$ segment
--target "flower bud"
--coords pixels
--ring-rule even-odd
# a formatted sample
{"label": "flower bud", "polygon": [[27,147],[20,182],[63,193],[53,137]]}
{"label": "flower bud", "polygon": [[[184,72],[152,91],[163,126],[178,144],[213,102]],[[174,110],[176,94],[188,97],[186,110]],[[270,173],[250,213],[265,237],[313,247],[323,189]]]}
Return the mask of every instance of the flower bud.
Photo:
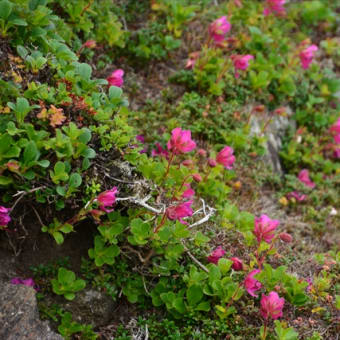
{"label": "flower bud", "polygon": [[6,165],[8,169],[9,170],[13,172],[17,172],[18,171],[20,167],[19,163],[18,163],[14,161],[10,161],[12,162],[8,162]]}
{"label": "flower bud", "polygon": [[206,150],[202,149],[199,149],[198,152],[199,155],[204,157],[204,155],[205,157],[207,153]]}
{"label": "flower bud", "polygon": [[279,238],[284,242],[288,243],[292,242],[293,239],[291,235],[287,233],[284,232],[279,234]]}
{"label": "flower bud", "polygon": [[193,179],[197,182],[201,182],[202,180],[202,178],[200,174],[197,173],[192,175]]}
{"label": "flower bud", "polygon": [[186,159],[188,160],[184,160],[182,163],[183,166],[190,167],[193,165],[193,161],[190,159]]}
{"label": "flower bud", "polygon": [[236,257],[232,257],[231,260],[232,262],[233,260],[232,269],[234,269],[236,271],[242,271],[243,269],[243,263],[241,259],[240,261],[240,259]]}
{"label": "flower bud", "polygon": [[95,48],[96,46],[96,41],[94,40],[90,40],[86,41],[83,45],[84,47],[91,48]]}
{"label": "flower bud", "polygon": [[215,159],[210,158],[209,160],[208,158],[208,163],[210,167],[216,167],[217,163]]}

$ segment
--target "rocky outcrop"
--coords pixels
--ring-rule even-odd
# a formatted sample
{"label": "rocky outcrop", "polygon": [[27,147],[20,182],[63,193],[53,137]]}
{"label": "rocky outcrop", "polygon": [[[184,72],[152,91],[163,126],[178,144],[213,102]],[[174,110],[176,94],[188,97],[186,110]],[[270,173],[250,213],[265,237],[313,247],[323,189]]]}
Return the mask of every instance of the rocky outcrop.
{"label": "rocky outcrop", "polygon": [[[272,168],[276,173],[281,174],[283,173],[280,161],[279,155],[282,145],[282,139],[285,135],[286,131],[291,124],[295,124],[295,122],[290,119],[292,113],[289,108],[285,108],[286,110],[285,115],[273,115],[271,119],[264,132],[264,136],[266,137],[266,141],[265,146],[267,150],[266,154],[264,157],[265,162],[271,164]],[[267,123],[270,118],[268,115],[259,116],[253,115],[251,119],[250,135],[261,135],[262,127]]]}
{"label": "rocky outcrop", "polygon": [[13,340],[64,340],[61,336],[55,333],[49,328],[48,323],[40,320],[39,317],[35,293],[35,291],[32,287],[28,287],[24,285],[14,285],[10,283],[0,281],[0,339]]}

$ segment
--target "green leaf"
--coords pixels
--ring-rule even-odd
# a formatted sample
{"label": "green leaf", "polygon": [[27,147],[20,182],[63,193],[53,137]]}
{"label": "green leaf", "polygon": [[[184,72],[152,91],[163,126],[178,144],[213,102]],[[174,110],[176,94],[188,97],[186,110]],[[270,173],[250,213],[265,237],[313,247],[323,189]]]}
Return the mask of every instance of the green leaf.
{"label": "green leaf", "polygon": [[65,196],[67,192],[66,187],[64,186],[57,186],[56,188],[56,192],[61,196]]}
{"label": "green leaf", "polygon": [[73,293],[65,293],[64,295],[65,299],[70,300],[70,301],[74,299],[75,298],[75,294]]}
{"label": "green leaf", "polygon": [[63,233],[57,232],[55,232],[52,234],[55,240],[58,245],[62,244],[64,242],[64,238],[62,234]]}
{"label": "green leaf", "polygon": [[29,164],[30,162],[35,161],[39,158],[40,154],[35,142],[34,141],[30,141],[26,146],[23,155],[25,164]]}
{"label": "green leaf", "polygon": [[337,295],[335,296],[336,300],[335,306],[337,310],[340,310],[340,295]]}
{"label": "green leaf", "polygon": [[69,179],[69,182],[68,183],[70,187],[75,188],[79,187],[81,185],[82,181],[82,180],[81,176],[77,173],[72,173]]}
{"label": "green leaf", "polygon": [[223,276],[224,275],[230,270],[230,269],[233,262],[230,260],[224,258],[220,258],[218,262],[218,266]]}
{"label": "green leaf", "polygon": [[79,136],[78,140],[83,143],[86,144],[91,140],[91,131],[89,129],[85,128],[83,128],[82,131],[83,131],[81,135]]}
{"label": "green leaf", "polygon": [[142,240],[146,238],[150,235],[151,230],[151,226],[147,223],[143,223],[145,222],[141,219],[139,218],[135,219],[134,218],[131,222],[131,232],[134,234],[135,238]]}
{"label": "green leaf", "polygon": [[5,20],[9,17],[11,13],[13,8],[13,4],[7,0],[4,0],[0,1],[0,18],[4,20]]}
{"label": "green leaf", "polygon": [[123,92],[121,88],[119,87],[114,86],[110,86],[109,91],[109,98],[110,100],[118,98],[121,98]]}
{"label": "green leaf", "polygon": [[79,75],[85,80],[89,80],[91,76],[92,72],[92,69],[90,65],[85,63],[77,63],[76,66],[76,70]]}
{"label": "green leaf", "polygon": [[190,306],[194,306],[200,302],[203,297],[203,291],[201,286],[197,285],[191,285],[187,290],[186,294],[187,300]]}
{"label": "green leaf", "polygon": [[187,229],[186,225],[183,224],[177,221],[176,221],[174,233],[174,236],[179,239],[183,238],[187,238],[190,234],[189,230]]}
{"label": "green leaf", "polygon": [[180,297],[176,298],[173,302],[173,305],[176,310],[180,313],[182,314],[186,313],[187,310],[183,299],[182,297]]}
{"label": "green leaf", "polygon": [[194,242],[196,246],[201,246],[210,241],[210,238],[206,236],[200,231],[195,235],[195,237]]}
{"label": "green leaf", "polygon": [[73,231],[73,226],[67,223],[65,224],[64,224],[62,228],[58,229],[64,233],[69,233]]}
{"label": "green leaf", "polygon": [[71,271],[66,269],[66,268],[61,267],[58,271],[58,279],[59,283],[64,285],[68,285],[74,281],[75,281],[76,276],[75,276],[74,272]]}
{"label": "green leaf", "polygon": [[42,167],[45,168],[49,167],[50,163],[48,160],[40,160],[42,161],[38,161],[37,164]]}
{"label": "green leaf", "polygon": [[10,20],[11,23],[18,26],[26,26],[28,25],[26,20],[18,18],[13,18],[15,19]]}
{"label": "green leaf", "polygon": [[22,59],[25,59],[28,54],[28,50],[24,47],[20,45],[17,46],[17,51],[19,55]]}
{"label": "green leaf", "polygon": [[210,302],[208,301],[203,301],[199,303],[195,308],[196,311],[204,311],[206,312],[210,311]]}
{"label": "green leaf", "polygon": [[13,181],[13,179],[9,177],[4,176],[0,176],[0,185],[5,186],[6,186],[12,183]]}
{"label": "green leaf", "polygon": [[298,338],[298,333],[293,330],[295,329],[289,328],[284,328],[280,321],[279,320],[275,320],[274,322],[275,326],[275,332],[277,336],[277,340],[297,340]]}

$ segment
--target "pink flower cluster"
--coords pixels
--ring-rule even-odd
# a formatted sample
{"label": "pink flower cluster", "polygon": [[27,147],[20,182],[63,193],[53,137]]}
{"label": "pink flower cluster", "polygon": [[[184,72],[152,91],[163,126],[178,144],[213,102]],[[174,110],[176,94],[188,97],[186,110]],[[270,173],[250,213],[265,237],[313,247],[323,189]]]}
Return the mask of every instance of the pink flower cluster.
{"label": "pink flower cluster", "polygon": [[298,176],[298,179],[304,184],[308,187],[310,188],[314,188],[315,187],[315,183],[312,181],[311,180],[309,176],[309,171],[306,169],[302,169],[304,170],[301,170]]}
{"label": "pink flower cluster", "polygon": [[258,294],[257,296],[256,292],[261,289],[262,285],[258,280],[254,278],[255,275],[261,272],[259,269],[254,269],[247,275],[244,281],[244,285],[247,291],[250,295],[254,297],[258,297]]}
{"label": "pink flower cluster", "polygon": [[223,46],[225,42],[225,36],[231,29],[231,25],[226,16],[222,16],[210,24],[209,29],[209,33],[210,37],[214,42],[216,46]]}
{"label": "pink flower cluster", "polygon": [[292,198],[296,200],[297,202],[301,202],[305,200],[308,197],[304,194],[300,193],[296,191],[293,191],[289,193],[285,196],[289,199],[293,199]]}
{"label": "pink flower cluster", "polygon": [[[211,263],[218,264],[219,259],[222,258],[225,254],[226,253],[222,246],[218,246],[207,258],[207,261]],[[232,264],[232,269],[234,269],[236,271],[242,271],[243,269],[243,264],[242,260],[237,257],[233,257],[230,259],[233,263]]]}
{"label": "pink flower cluster", "polygon": [[263,214],[259,218],[255,218],[255,227],[253,232],[256,237],[258,242],[265,241],[266,243],[270,243],[274,237],[275,235],[275,231],[278,226],[280,222],[277,220],[271,220],[267,215]]}
{"label": "pink flower cluster", "polygon": [[193,202],[192,200],[189,201],[180,203],[180,204],[168,207],[166,210],[166,216],[171,220],[177,220],[183,224],[187,225],[188,223],[183,220],[183,218],[192,216],[193,212],[191,206]]}
{"label": "pink flower cluster", "polygon": [[114,209],[107,209],[107,207],[112,207],[116,200],[116,198],[115,196],[117,193],[118,192],[117,187],[113,187],[112,189],[106,191],[99,194],[97,198],[98,203],[101,210],[106,212],[110,212]]}
{"label": "pink flower cluster", "polygon": [[153,158],[154,157],[159,156],[168,159],[169,155],[168,151],[162,147],[160,143],[156,142],[158,143],[155,143],[156,149],[153,149],[151,154]]}
{"label": "pink flower cluster", "polygon": [[254,56],[252,55],[231,55],[231,58],[233,62],[235,70],[236,70],[235,75],[236,78],[239,78],[240,74],[239,75],[238,70],[242,70],[242,71],[246,70],[249,66],[249,61],[254,59]]}
{"label": "pink flower cluster", "polygon": [[10,280],[11,283],[17,285],[17,284],[21,284],[27,286],[32,287],[36,290],[38,290],[38,287],[32,278],[24,279],[22,279],[17,277]]}
{"label": "pink flower cluster", "polygon": [[317,46],[313,44],[300,52],[300,55],[299,53],[301,64],[303,69],[308,69],[313,59],[315,53],[318,49],[318,47]]}
{"label": "pink flower cluster", "polygon": [[264,295],[262,295],[260,303],[261,305],[260,312],[262,316],[264,319],[268,319],[270,317],[274,320],[279,319],[277,318],[282,317],[283,313],[282,311],[284,306],[284,302],[285,302],[284,298],[280,298],[278,294],[273,291],[268,294],[268,296]]}
{"label": "pink flower cluster", "polygon": [[109,77],[108,76],[107,80],[110,86],[122,87],[122,86],[124,82],[123,78],[124,74],[124,70],[120,69],[116,69],[118,70],[113,71]]}
{"label": "pink flower cluster", "polygon": [[284,0],[266,0],[265,8],[264,9],[263,14],[266,16],[270,15],[268,14],[273,14],[277,16],[284,16],[286,13],[284,6],[284,5],[286,1]]}
{"label": "pink flower cluster", "polygon": [[11,209],[9,208],[3,207],[5,206],[0,206],[0,226],[6,226],[11,220],[9,213]]}
{"label": "pink flower cluster", "polygon": [[338,118],[338,120],[331,126],[329,130],[330,132],[334,137],[335,148],[334,151],[334,157],[336,158],[340,158],[340,118]]}
{"label": "pink flower cluster", "polygon": [[216,162],[222,165],[227,169],[229,170],[232,169],[232,166],[235,161],[235,156],[233,155],[234,149],[228,146],[226,146],[217,154],[216,158]]}
{"label": "pink flower cluster", "polygon": [[178,127],[174,129],[173,128],[171,139],[168,141],[167,146],[168,150],[172,151],[174,153],[172,154],[177,154],[186,153],[191,151],[196,148],[196,144],[191,138],[191,131],[189,130],[182,130],[182,129]]}
{"label": "pink flower cluster", "polygon": [[218,246],[207,258],[208,262],[212,263],[217,264],[220,258],[224,256],[225,252],[225,250],[221,247],[223,246]]}

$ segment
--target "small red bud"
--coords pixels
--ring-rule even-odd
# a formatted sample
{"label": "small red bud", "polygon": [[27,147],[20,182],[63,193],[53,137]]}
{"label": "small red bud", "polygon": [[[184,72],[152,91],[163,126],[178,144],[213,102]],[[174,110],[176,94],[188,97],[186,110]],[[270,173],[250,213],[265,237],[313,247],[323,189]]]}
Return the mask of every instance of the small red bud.
{"label": "small red bud", "polygon": [[212,158],[208,159],[208,163],[210,167],[214,167],[218,164],[217,163],[215,159],[210,159]]}
{"label": "small red bud", "polygon": [[193,179],[197,182],[201,182],[202,180],[202,178],[200,174],[197,173],[192,175]]}
{"label": "small red bud", "polygon": [[205,155],[206,157],[207,151],[203,149],[200,149],[197,151],[199,155],[204,157]]}
{"label": "small red bud", "polygon": [[193,165],[193,161],[190,159],[186,159],[188,160],[184,160],[182,163],[183,166],[189,167]]}
{"label": "small red bud", "polygon": [[83,45],[84,47],[91,48],[95,48],[96,46],[96,41],[94,40],[87,40]]}
{"label": "small red bud", "polygon": [[279,234],[279,238],[284,242],[288,243],[292,242],[293,239],[291,235],[287,233],[284,232]]}

